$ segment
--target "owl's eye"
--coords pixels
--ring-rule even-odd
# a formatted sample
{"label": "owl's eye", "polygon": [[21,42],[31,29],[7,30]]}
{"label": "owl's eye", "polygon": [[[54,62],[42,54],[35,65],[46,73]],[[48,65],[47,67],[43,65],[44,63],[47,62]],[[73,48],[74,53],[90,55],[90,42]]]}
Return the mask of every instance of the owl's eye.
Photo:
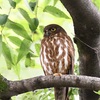
{"label": "owl's eye", "polygon": [[51,28],[51,31],[56,31],[56,28]]}

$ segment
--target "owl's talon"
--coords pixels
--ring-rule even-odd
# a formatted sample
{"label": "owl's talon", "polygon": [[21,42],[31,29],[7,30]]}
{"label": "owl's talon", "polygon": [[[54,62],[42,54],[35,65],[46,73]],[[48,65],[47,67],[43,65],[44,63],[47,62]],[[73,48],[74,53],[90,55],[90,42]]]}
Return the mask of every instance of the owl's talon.
{"label": "owl's talon", "polygon": [[54,73],[53,76],[62,76],[62,74],[60,73]]}

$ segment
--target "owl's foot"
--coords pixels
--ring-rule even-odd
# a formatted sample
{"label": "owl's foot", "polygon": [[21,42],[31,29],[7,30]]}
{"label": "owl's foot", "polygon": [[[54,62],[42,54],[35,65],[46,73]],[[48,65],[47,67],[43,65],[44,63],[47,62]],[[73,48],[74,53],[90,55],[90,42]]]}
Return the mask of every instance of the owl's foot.
{"label": "owl's foot", "polygon": [[62,74],[60,73],[54,73],[53,76],[62,76]]}

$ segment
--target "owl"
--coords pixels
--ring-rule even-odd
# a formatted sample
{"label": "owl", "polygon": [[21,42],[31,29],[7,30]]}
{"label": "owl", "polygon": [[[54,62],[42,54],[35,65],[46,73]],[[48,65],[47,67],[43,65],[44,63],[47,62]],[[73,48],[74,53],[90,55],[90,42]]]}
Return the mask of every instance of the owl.
{"label": "owl", "polygon": [[[44,29],[44,36],[41,42],[41,48],[40,59],[41,65],[43,69],[45,75],[62,75],[73,74],[74,62],[74,47],[71,39],[67,34],[65,30],[60,26],[55,24],[49,24],[51,25],[47,25]],[[54,87],[55,95],[55,100],[68,100],[67,95],[68,91],[68,87]]]}

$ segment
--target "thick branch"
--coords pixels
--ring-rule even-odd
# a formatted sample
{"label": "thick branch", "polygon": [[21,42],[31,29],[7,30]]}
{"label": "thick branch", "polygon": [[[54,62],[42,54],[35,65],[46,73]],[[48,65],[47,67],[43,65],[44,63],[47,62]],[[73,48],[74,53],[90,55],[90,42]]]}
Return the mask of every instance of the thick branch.
{"label": "thick branch", "polygon": [[74,28],[75,28],[75,32],[77,36],[78,37],[83,41],[93,47],[98,47],[98,46],[100,47],[99,41],[95,40],[98,38],[100,39],[100,37],[98,37],[100,34],[100,14],[98,10],[94,5],[92,2],[92,0],[61,0],[61,1],[64,5],[65,7],[69,12],[73,20]]}
{"label": "thick branch", "polygon": [[8,85],[8,90],[6,92],[0,93],[0,99],[8,98],[12,96],[16,95],[30,91],[33,91],[37,89],[41,89],[53,87],[63,87],[61,86],[68,87],[73,87],[84,88],[96,90],[100,90],[100,78],[92,77],[84,76],[68,75],[67,76],[63,75],[64,76],[59,77],[61,76],[41,76],[32,78],[19,81],[11,81],[4,79],[4,80]]}
{"label": "thick branch", "polygon": [[[92,0],[61,0],[61,1],[69,12],[72,17],[75,31],[76,36],[79,38],[80,38],[81,41],[79,41],[78,39],[77,44],[79,51],[80,61],[80,65],[82,69],[81,71],[80,69],[80,73],[84,75],[95,76],[100,77],[100,72],[99,74],[100,68],[100,61],[98,61],[100,58],[100,51],[99,53],[100,47],[100,14],[96,7],[94,5],[91,1]],[[86,45],[83,44],[85,43],[92,47],[90,48]],[[80,42],[83,41],[84,43]],[[94,49],[91,49],[92,48]],[[83,67],[85,68],[82,68]]]}
{"label": "thick branch", "polygon": [[[66,8],[69,12],[73,20],[74,27],[75,31],[76,38],[76,43],[78,47],[79,53],[80,70],[80,74],[83,75],[91,76],[100,77],[100,46],[100,13],[97,8],[96,8],[92,2],[92,0],[61,0],[61,1]],[[89,100],[87,99],[94,100],[98,100],[99,98],[99,96],[97,95],[92,91],[85,89],[81,89],[80,93],[80,100]],[[88,45],[90,46],[87,46]]]}

